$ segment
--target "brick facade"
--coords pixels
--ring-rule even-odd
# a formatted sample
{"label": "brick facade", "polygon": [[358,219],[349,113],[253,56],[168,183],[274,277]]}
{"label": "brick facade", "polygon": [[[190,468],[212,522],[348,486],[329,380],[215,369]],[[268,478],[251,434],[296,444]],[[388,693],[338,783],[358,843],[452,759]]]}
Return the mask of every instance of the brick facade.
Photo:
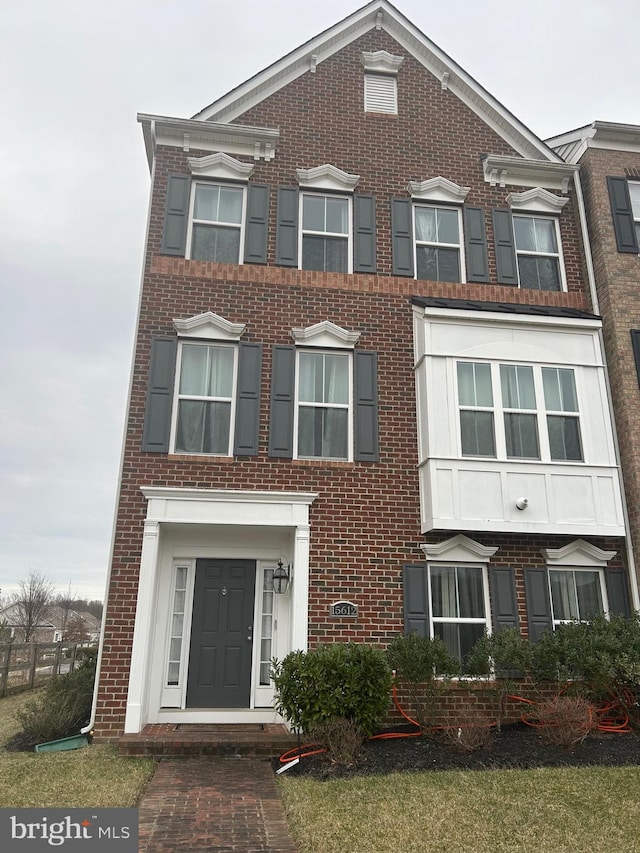
{"label": "brick facade", "polygon": [[[384,30],[371,30],[319,65],[315,73],[304,74],[234,120],[239,125],[279,129],[276,158],[269,162],[238,155],[238,160],[256,165],[252,180],[271,186],[268,261],[265,266],[217,264],[160,254],[168,175],[190,175],[187,159],[211,153],[159,145],[156,152],[152,199],[108,603],[95,728],[98,739],[113,739],[123,732],[136,611],[142,542],[147,507],[140,486],[192,489],[250,489],[318,493],[310,508],[309,644],[352,641],[383,644],[403,629],[402,564],[424,561],[420,545],[451,538],[452,531],[421,534],[416,443],[416,418],[411,296],[422,296],[591,310],[578,215],[572,193],[560,219],[567,292],[529,291],[497,284],[490,209],[505,207],[505,194],[527,188],[490,186],[483,178],[482,154],[515,155],[513,149]],[[258,456],[224,457],[141,452],[151,338],[175,335],[173,321],[210,311],[234,323],[247,323],[243,340],[264,344]],[[379,461],[370,463],[279,459],[268,456],[269,406],[272,345],[291,343],[291,331],[327,320],[361,333],[359,346],[378,353]],[[296,170],[326,163],[361,176],[357,191],[376,195],[377,275],[312,272],[275,266],[276,187],[296,185]],[[392,276],[390,199],[405,194],[409,180],[419,181],[438,175],[470,188],[466,203],[485,206],[490,284],[452,284]],[[527,621],[523,569],[544,564],[541,548],[560,548],[576,537],[484,532],[467,534],[480,543],[499,548],[491,564],[514,568],[521,624],[525,633]],[[364,114],[362,52],[379,50],[405,56],[399,75],[399,115]],[[329,603],[342,598],[359,605],[358,619],[330,619]],[[594,546],[618,552],[609,567],[623,567],[623,542],[618,538],[588,537]],[[636,384],[628,345],[613,387]],[[627,436],[636,435],[631,416],[618,413]],[[618,313],[635,310],[632,294]],[[602,266],[610,249],[605,246],[595,263]],[[624,347],[610,334],[614,356]],[[640,472],[630,464],[635,479]]]}

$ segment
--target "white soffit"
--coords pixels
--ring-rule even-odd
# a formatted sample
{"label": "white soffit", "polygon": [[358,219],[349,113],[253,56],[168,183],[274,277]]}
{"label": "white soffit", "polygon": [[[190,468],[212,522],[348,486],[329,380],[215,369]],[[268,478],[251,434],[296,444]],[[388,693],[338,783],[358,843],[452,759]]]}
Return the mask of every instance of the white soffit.
{"label": "white soffit", "polygon": [[254,165],[241,162],[226,154],[218,152],[202,158],[188,157],[189,168],[194,176],[241,181],[248,181],[254,170]]}
{"label": "white soffit", "polygon": [[578,170],[577,166],[561,162],[551,162],[499,155],[486,155],[483,160],[484,180],[492,186],[501,186],[512,185],[530,187],[542,187],[548,189],[560,190],[566,193],[573,178]]}
{"label": "white soffit", "polygon": [[414,199],[437,202],[457,203],[462,204],[470,190],[470,187],[461,186],[443,177],[439,176],[420,182],[410,181],[408,187],[409,193]]}
{"label": "white soffit", "polygon": [[305,346],[334,348],[353,349],[360,338],[361,333],[344,329],[329,321],[324,321],[306,328],[295,328],[291,330],[291,334],[297,345]]}
{"label": "white soffit", "polygon": [[568,201],[568,197],[560,197],[542,188],[538,187],[521,193],[509,193],[506,198],[506,202],[514,212],[532,212],[552,214],[559,214],[562,210]]}
{"label": "white soffit", "polygon": [[174,319],[173,323],[179,337],[186,338],[220,340],[232,342],[238,342],[245,330],[247,324],[233,323],[212,312],[207,312],[202,314],[185,319]]}
{"label": "white soffit", "polygon": [[330,164],[325,164],[308,170],[302,169],[296,169],[297,179],[300,186],[315,189],[336,190],[350,192],[354,190],[360,179],[360,175],[350,174],[345,172],[337,167]]}
{"label": "white soffit", "polygon": [[481,562],[488,563],[491,558],[497,551],[498,547],[485,546],[462,534],[460,534],[443,542],[435,544],[424,544],[420,546],[428,562],[455,562],[476,563]]}
{"label": "white soffit", "polygon": [[534,134],[443,51],[386,0],[374,0],[372,2],[305,43],[197,113],[193,118],[200,121],[230,122],[305,73],[313,73],[318,65],[372,29],[383,29],[392,36],[399,45],[474,112],[519,154],[524,157],[561,163],[559,156]]}
{"label": "white soffit", "polygon": [[549,567],[562,566],[572,566],[583,567],[604,568],[607,564],[617,553],[616,551],[605,551],[582,539],[578,539],[559,549],[541,549],[541,553]]}

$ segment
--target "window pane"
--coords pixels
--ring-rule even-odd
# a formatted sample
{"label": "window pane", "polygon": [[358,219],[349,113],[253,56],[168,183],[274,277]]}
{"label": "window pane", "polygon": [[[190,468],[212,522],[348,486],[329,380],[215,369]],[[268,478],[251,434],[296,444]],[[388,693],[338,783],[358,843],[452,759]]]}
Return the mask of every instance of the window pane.
{"label": "window pane", "polygon": [[180,637],[171,639],[170,644],[170,650],[169,654],[170,660],[175,661],[180,661],[182,641]]}
{"label": "window pane", "polygon": [[467,410],[460,411],[461,428],[462,454],[466,456],[484,456],[495,457],[495,447],[493,413]]}
{"label": "window pane", "polygon": [[176,575],[175,590],[182,590],[186,589],[187,573],[187,567],[176,567]]}
{"label": "window pane", "polygon": [[239,228],[227,228],[219,226],[207,226],[194,224],[193,231],[191,258],[199,260],[212,261],[223,263],[238,263],[239,257],[240,233]]}
{"label": "window pane", "polygon": [[167,682],[168,686],[174,686],[178,684],[179,672],[179,662],[170,662],[168,666],[168,671]]}
{"label": "window pane", "polygon": [[233,377],[234,352],[231,348],[225,347],[207,347],[209,355],[209,386],[206,392],[208,396],[225,397],[232,397]]}
{"label": "window pane", "polygon": [[219,215],[219,220],[224,222],[241,224],[242,210],[243,190],[235,188],[220,188]]}
{"label": "window pane", "polygon": [[437,235],[436,212],[434,208],[420,207],[415,207],[415,237],[418,242],[429,242],[433,243],[437,241]]}
{"label": "window pane", "polygon": [[459,219],[457,210],[451,210],[437,209],[437,220],[438,224],[437,237],[437,242],[442,243],[446,243],[459,244]]}
{"label": "window pane", "polygon": [[575,572],[574,576],[576,588],[576,594],[580,616],[584,620],[590,620],[595,616],[603,612],[603,606],[601,594],[601,586],[598,572]]}
{"label": "window pane", "polygon": [[298,396],[300,401],[307,402],[323,402],[323,374],[324,358],[323,354],[301,352],[299,355],[299,387]]}
{"label": "window pane", "polygon": [[459,614],[456,597],[456,588],[455,567],[439,566],[430,567],[431,586],[432,614],[434,618],[442,617],[449,618],[457,618]]}
{"label": "window pane", "polygon": [[347,448],[347,436],[348,414],[346,409],[318,409],[308,406],[301,406],[299,410],[298,435],[298,455],[302,457],[347,459],[348,455]]}
{"label": "window pane", "polygon": [[455,282],[460,282],[460,268],[459,251],[455,249],[445,249],[433,247],[419,246],[416,249],[417,271],[417,279],[424,280]]}
{"label": "window pane", "polygon": [[489,407],[493,406],[490,364],[466,362],[457,362],[459,399],[460,405]]}
{"label": "window pane", "polygon": [[181,400],[179,404],[176,440],[176,452],[213,453],[225,455],[229,452],[230,403]]}
{"label": "window pane", "polygon": [[325,198],[321,196],[303,195],[303,221],[302,226],[304,230],[308,230],[322,232],[326,231],[325,224]]}
{"label": "window pane", "polygon": [[197,185],[194,207],[194,218],[203,220],[218,221],[219,197],[220,188],[216,186]]}
{"label": "window pane", "polygon": [[547,420],[551,459],[558,460],[583,461],[578,418],[548,415]]}
{"label": "window pane", "polygon": [[500,365],[500,370],[503,405],[508,408],[531,409],[536,409],[534,382],[532,367],[519,365]]}
{"label": "window pane", "polygon": [[550,254],[557,253],[556,232],[555,223],[550,219],[534,219],[535,240],[537,251]]}
{"label": "window pane", "polygon": [[172,619],[171,635],[174,637],[181,637],[182,633],[184,614],[182,613],[174,613]]}
{"label": "window pane", "polygon": [[560,386],[558,374],[558,369],[554,368],[544,368],[543,366],[542,371],[543,384],[546,409],[550,411],[562,411],[560,391]]}
{"label": "window pane", "polygon": [[337,355],[324,355],[325,368],[324,387],[324,402],[340,404],[348,404],[349,400],[348,379],[348,357]]}
{"label": "window pane", "polygon": [[537,247],[535,234],[534,221],[531,217],[524,217],[514,216],[513,221],[516,247],[518,251],[536,251]]}
{"label": "window pane", "polygon": [[578,412],[578,407],[574,371],[566,368],[542,368],[542,373],[546,407],[548,411]]}
{"label": "window pane", "polygon": [[549,291],[560,291],[560,279],[558,258],[535,257],[524,255],[518,255],[518,261],[520,284],[521,288]]}
{"label": "window pane", "polygon": [[576,388],[575,387],[575,379],[573,370],[567,369],[558,369],[558,377],[560,385],[560,391],[562,403],[562,411],[567,412],[578,412]]}
{"label": "window pane", "polygon": [[554,620],[579,620],[578,606],[572,572],[550,570],[550,581]]}
{"label": "window pane", "polygon": [[339,404],[348,404],[349,400],[348,375],[348,356],[300,352],[299,357],[299,382],[298,399],[302,402],[319,402]]}
{"label": "window pane", "polygon": [[302,269],[335,272],[346,272],[348,268],[348,240],[341,238],[327,238],[304,235],[302,246]]}
{"label": "window pane", "polygon": [[331,233],[348,234],[348,203],[347,199],[337,198],[326,198],[326,230]]}
{"label": "window pane", "polygon": [[533,414],[505,413],[504,418],[507,456],[513,458],[530,458],[535,459],[540,458],[538,442],[537,425],[537,416]]}
{"label": "window pane", "polygon": [[181,355],[181,367],[179,393],[191,395],[205,396],[206,390],[208,355],[208,348],[203,346],[183,345]]}
{"label": "window pane", "polygon": [[634,219],[640,219],[640,182],[628,182],[629,193],[633,212]]}
{"label": "window pane", "polygon": [[485,624],[477,624],[434,623],[434,635],[443,640],[450,655],[460,661],[462,673],[466,670],[465,663],[476,642],[484,635]]}
{"label": "window pane", "polygon": [[457,567],[459,608],[459,616],[462,618],[484,618],[485,614],[483,591],[482,569],[471,567]]}

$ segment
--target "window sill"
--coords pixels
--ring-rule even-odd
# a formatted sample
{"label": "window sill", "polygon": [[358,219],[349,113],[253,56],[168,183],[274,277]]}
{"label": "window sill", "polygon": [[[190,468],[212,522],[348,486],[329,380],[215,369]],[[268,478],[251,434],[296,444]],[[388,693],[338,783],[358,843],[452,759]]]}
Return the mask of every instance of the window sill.
{"label": "window sill", "polygon": [[321,459],[291,459],[291,464],[297,467],[327,468],[336,469],[355,469],[356,463],[351,461],[325,460]]}

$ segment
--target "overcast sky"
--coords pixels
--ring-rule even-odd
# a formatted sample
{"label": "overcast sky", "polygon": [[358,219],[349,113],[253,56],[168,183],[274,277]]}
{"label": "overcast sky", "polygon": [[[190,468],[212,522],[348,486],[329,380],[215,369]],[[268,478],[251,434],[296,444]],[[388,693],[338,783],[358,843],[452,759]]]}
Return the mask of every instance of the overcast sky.
{"label": "overcast sky", "polygon": [[[363,5],[359,0],[324,0],[320,3],[199,0],[5,0],[0,11],[0,365],[0,586],[3,596],[32,571],[44,573],[62,592],[68,588],[90,598],[103,598],[108,561],[140,278],[149,178],[137,112],[187,118],[244,80]],[[640,20],[639,0],[401,0],[396,7],[538,135],[545,138],[599,119],[640,124],[635,61]]]}

